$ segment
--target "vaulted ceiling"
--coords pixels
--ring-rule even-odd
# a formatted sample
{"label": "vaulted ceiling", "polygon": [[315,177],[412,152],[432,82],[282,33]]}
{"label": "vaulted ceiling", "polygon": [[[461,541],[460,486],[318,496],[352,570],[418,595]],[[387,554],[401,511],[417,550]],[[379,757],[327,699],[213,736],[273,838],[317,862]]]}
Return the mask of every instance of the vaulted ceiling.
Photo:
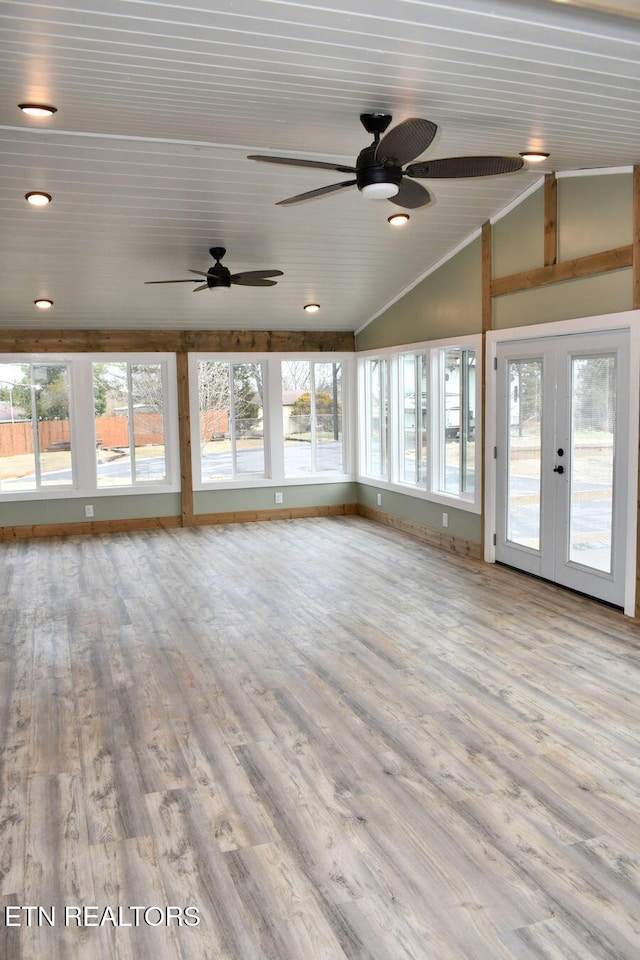
{"label": "vaulted ceiling", "polygon": [[[3,327],[356,330],[534,184],[544,172],[632,166],[640,161],[640,24],[636,3],[479,0],[342,0],[341,5],[273,0],[120,0],[40,2],[1,0],[0,9],[0,323]],[[497,177],[425,181],[434,202],[413,211],[405,228],[390,228],[386,218],[398,208],[388,201],[368,201],[353,187],[290,206],[275,206],[283,198],[345,179],[345,174],[321,169],[255,163],[248,154],[269,154],[349,165],[371,140],[358,119],[363,112],[391,113],[394,125],[410,117],[424,117],[438,125],[437,137],[421,158],[495,154],[514,155],[531,148],[551,154],[543,166]],[[224,262],[234,272],[272,268],[285,272],[273,288],[232,287],[228,292],[205,290],[194,294],[190,283],[148,286],[143,281],[190,278],[189,269],[205,271],[213,264],[208,251],[215,244],[228,248]],[[50,120],[31,120],[17,108],[23,102],[45,102],[58,108]],[[54,198],[46,209],[32,209],[23,198],[31,190],[43,190]],[[55,301],[46,315],[33,306],[37,296]],[[301,309],[310,301],[322,305],[313,317]]]}

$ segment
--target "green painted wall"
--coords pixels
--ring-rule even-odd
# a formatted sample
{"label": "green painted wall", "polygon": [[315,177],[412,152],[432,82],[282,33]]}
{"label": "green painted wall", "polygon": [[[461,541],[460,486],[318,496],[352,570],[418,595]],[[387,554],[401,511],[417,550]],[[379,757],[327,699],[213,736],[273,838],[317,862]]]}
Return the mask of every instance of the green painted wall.
{"label": "green painted wall", "polygon": [[632,295],[631,268],[523,291],[495,298],[493,304],[493,328],[498,330],[514,327],[599,315],[632,309]]}
{"label": "green painted wall", "polygon": [[543,266],[544,262],[544,192],[542,186],[492,226],[492,246],[493,276],[498,277],[507,276]]}
{"label": "green painted wall", "polygon": [[69,523],[86,521],[84,506],[91,503],[94,507],[94,521],[175,516],[181,513],[179,493],[166,494],[130,495],[116,495],[110,496],[40,500],[0,503],[0,526],[22,526],[27,525]]}
{"label": "green painted wall", "polygon": [[275,501],[275,490],[283,491],[283,508],[326,506],[347,503],[358,503],[358,483],[352,482],[345,483],[313,484],[273,487],[258,487],[247,489],[201,491],[194,493],[194,513],[199,514],[237,512],[256,510],[278,510]]}
{"label": "green painted wall", "polygon": [[593,253],[615,248],[632,242],[633,228],[633,183],[631,174],[613,174],[599,176],[562,178],[558,180],[558,214],[559,260],[568,260]]}
{"label": "green painted wall", "polygon": [[427,277],[385,312],[356,335],[356,350],[360,351],[396,345],[474,334],[481,331],[481,240],[477,238],[439,269]]}
{"label": "green painted wall", "polygon": [[[0,503],[0,526],[17,526],[81,522],[86,520],[84,508],[89,503],[94,506],[94,521],[177,516],[181,513],[180,494],[151,494],[147,495],[76,498]],[[283,508],[324,506],[358,502],[358,485],[354,482],[315,484],[289,486],[195,492],[194,497],[195,514],[275,509],[274,496],[276,488],[283,491]]]}
{"label": "green painted wall", "polygon": [[[442,512],[448,513],[448,525],[446,534],[478,544],[481,540],[481,519],[478,515],[446,505],[429,501],[406,494],[360,483],[358,502],[362,505],[438,531],[442,531]],[[377,504],[377,493],[382,495],[382,505]]]}

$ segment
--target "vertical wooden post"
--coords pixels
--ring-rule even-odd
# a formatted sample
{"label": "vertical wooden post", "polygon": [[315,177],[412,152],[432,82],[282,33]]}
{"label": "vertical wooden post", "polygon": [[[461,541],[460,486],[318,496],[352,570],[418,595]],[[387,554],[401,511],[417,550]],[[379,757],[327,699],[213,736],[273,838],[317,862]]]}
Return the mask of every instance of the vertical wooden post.
{"label": "vertical wooden post", "polygon": [[544,266],[551,266],[557,264],[558,252],[558,233],[557,226],[558,222],[557,199],[557,181],[555,173],[545,175],[544,188]]}
{"label": "vertical wooden post", "polygon": [[194,508],[193,499],[193,484],[191,450],[188,359],[188,351],[182,347],[176,354],[177,366],[177,392],[181,488],[181,518],[183,527],[192,525]]}
{"label": "vertical wooden post", "polygon": [[[483,442],[480,451],[475,451],[482,481],[482,489],[485,490],[485,471],[484,440],[486,433],[486,332],[492,329],[492,298],[491,293],[492,271],[492,229],[490,221],[486,221],[482,226],[481,239],[481,253],[482,345],[481,384],[481,417]],[[484,553],[485,529],[485,510],[483,501],[481,508],[481,545]]]}
{"label": "vertical wooden post", "polygon": [[482,288],[481,292],[482,302],[482,332],[483,334],[492,329],[492,299],[491,292],[492,270],[492,229],[490,221],[486,221],[482,226],[481,241],[482,246],[481,255],[482,260],[481,273],[481,280]]}
{"label": "vertical wooden post", "polygon": [[[635,165],[633,169],[633,225],[632,248],[632,309],[640,309],[640,166]],[[635,617],[640,619],[640,498],[638,504],[638,519],[636,551],[636,586]],[[639,466],[638,488],[640,492],[640,466]],[[640,414],[637,410],[636,415]]]}

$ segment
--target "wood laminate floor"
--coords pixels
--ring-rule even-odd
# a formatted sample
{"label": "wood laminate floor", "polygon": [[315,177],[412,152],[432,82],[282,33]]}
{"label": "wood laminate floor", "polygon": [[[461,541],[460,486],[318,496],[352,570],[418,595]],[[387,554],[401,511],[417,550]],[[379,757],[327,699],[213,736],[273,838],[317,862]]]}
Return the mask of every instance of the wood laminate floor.
{"label": "wood laminate floor", "polygon": [[640,951],[640,635],[638,624],[603,606],[511,571],[456,557],[359,517],[282,521],[143,533],[26,541],[0,545],[0,718],[2,742],[0,829],[0,954],[3,960],[559,960],[639,960]]}

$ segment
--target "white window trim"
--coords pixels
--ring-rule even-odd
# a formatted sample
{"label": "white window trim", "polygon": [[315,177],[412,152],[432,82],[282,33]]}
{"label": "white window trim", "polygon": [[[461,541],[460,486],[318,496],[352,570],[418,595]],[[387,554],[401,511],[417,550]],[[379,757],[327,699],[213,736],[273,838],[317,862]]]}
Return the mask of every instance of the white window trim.
{"label": "white window trim", "polygon": [[[40,501],[44,500],[148,495],[180,492],[178,433],[176,358],[174,353],[82,353],[8,354],[0,355],[0,362],[14,365],[29,364],[61,364],[69,366],[70,423],[72,468],[74,472],[74,482],[65,486],[48,487],[29,491],[0,491],[0,502]],[[127,485],[98,486],[95,459],[95,429],[92,363],[120,362],[148,364],[159,363],[164,365],[164,383],[166,408],[163,412],[164,421],[166,480]]]}
{"label": "white window trim", "polygon": [[[482,334],[475,334],[456,338],[433,340],[364,351],[357,353],[358,367],[358,482],[478,514],[482,508],[482,481],[479,452],[482,448],[482,426],[480,419],[482,396],[481,372],[482,366]],[[476,468],[474,493],[456,495],[438,490],[441,456],[441,440],[439,426],[442,411],[439,368],[441,351],[454,348],[476,350],[475,420]],[[411,484],[400,479],[398,431],[401,412],[398,366],[401,356],[410,353],[425,353],[428,375],[427,474],[425,485]],[[389,424],[390,444],[387,479],[369,475],[363,469],[366,462],[365,395],[366,388],[364,371],[368,360],[373,358],[386,359],[389,373]]]}
{"label": "white window trim", "polygon": [[[189,354],[188,360],[193,488],[194,492],[267,487],[296,486],[344,483],[355,480],[352,450],[353,423],[355,404],[354,354],[341,352],[280,352],[248,353],[195,352]],[[203,361],[234,363],[265,362],[265,407],[263,411],[265,442],[265,477],[246,476],[205,482],[201,480],[198,380],[198,364]],[[282,406],[281,362],[287,360],[299,360],[311,362],[338,363],[342,364],[342,418],[345,471],[337,473],[324,472],[298,477],[285,477],[284,450],[284,436],[282,416],[275,414]]]}

